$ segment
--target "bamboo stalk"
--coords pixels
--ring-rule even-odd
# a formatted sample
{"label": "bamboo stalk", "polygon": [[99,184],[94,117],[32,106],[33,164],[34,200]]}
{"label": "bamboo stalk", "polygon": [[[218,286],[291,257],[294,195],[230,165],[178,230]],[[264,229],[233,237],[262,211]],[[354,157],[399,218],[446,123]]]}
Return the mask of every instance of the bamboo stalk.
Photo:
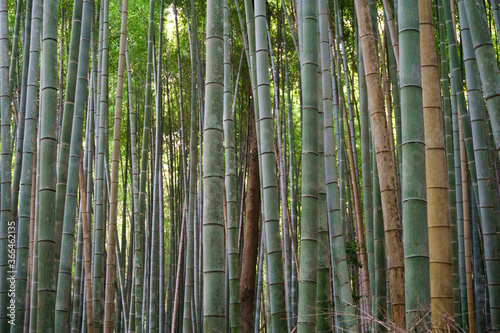
{"label": "bamboo stalk", "polygon": [[465,258],[466,284],[467,303],[468,325],[468,331],[471,333],[475,333],[476,329],[474,303],[474,297],[472,275],[471,244],[470,229],[468,187],[467,166],[467,162],[465,154],[465,145],[461,120],[459,117],[460,156],[461,170],[462,194],[463,220],[464,250]]}
{"label": "bamboo stalk", "polygon": [[85,291],[86,306],[87,314],[87,329],[88,333],[93,333],[93,316],[91,280],[91,258],[89,230],[88,218],[87,203],[87,197],[86,188],[83,171],[83,164],[80,164],[79,178],[80,188],[80,195],[81,201],[80,205],[82,213],[83,232],[84,252]]}

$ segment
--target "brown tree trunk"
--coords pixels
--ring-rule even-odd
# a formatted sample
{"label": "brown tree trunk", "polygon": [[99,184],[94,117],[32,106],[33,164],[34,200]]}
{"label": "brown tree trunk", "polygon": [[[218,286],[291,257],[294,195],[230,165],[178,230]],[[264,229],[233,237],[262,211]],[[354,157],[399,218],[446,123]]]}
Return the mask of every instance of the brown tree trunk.
{"label": "brown tree trunk", "polygon": [[244,234],[244,242],[242,256],[242,268],[240,282],[242,333],[249,333],[254,331],[255,293],[256,266],[259,242],[259,221],[261,208],[260,187],[259,170],[255,121],[250,116],[248,121],[251,123],[250,143],[251,144],[246,199]]}

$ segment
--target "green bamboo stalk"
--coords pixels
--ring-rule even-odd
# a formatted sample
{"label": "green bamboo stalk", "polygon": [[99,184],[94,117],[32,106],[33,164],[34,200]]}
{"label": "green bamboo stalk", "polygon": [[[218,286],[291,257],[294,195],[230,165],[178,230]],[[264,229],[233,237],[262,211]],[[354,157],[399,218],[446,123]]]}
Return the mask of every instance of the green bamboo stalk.
{"label": "green bamboo stalk", "polygon": [[[77,202],[79,164],[82,157],[82,141],[85,106],[85,102],[87,99],[87,74],[89,63],[90,31],[90,17],[92,9],[92,2],[86,0],[79,17],[74,19],[83,19],[83,26],[81,31],[78,60],[75,64],[79,67],[78,72],[74,75],[76,79],[74,91],[69,94],[74,94],[70,100],[65,103],[72,113],[72,125],[73,129],[69,131],[63,128],[63,132],[71,134],[71,141],[69,147],[60,146],[60,153],[63,154],[62,150],[67,150],[68,159],[64,165],[60,165],[60,167],[66,169],[67,177],[63,182],[68,184],[60,185],[56,190],[60,191],[64,190],[65,197],[55,203],[60,202],[64,211],[64,218],[62,227],[61,256],[59,266],[59,276],[57,284],[56,305],[56,312],[55,319],[57,330],[63,332],[66,328],[70,320],[71,290],[71,276],[73,256],[74,234]],[[60,173],[65,173],[61,168]]]}
{"label": "green bamboo stalk", "polygon": [[72,307],[70,315],[71,317],[70,331],[74,333],[78,332],[78,328],[80,328],[81,312],[81,306],[82,304],[80,295],[82,294],[81,289],[82,283],[85,279],[82,279],[83,273],[83,229],[81,221],[81,212],[79,213],[78,224],[77,239],[75,259],[75,272],[74,274],[72,299],[73,299]]}
{"label": "green bamboo stalk", "polygon": [[216,17],[223,11],[223,0],[208,0],[207,5],[206,58],[205,111],[203,139],[205,146],[203,153],[204,164],[203,168],[204,186],[203,199],[203,267],[204,271],[203,278],[204,285],[203,296],[204,317],[203,326],[205,332],[225,331],[225,319],[226,315],[224,305],[225,296],[224,283],[225,268],[224,262],[225,244],[222,197],[213,193],[223,193],[223,166],[220,162],[223,158],[223,88],[223,21]]}
{"label": "green bamboo stalk", "polygon": [[9,71],[9,84],[8,89],[12,99],[17,109],[19,102],[17,96],[17,83],[17,71],[19,63],[19,35],[21,27],[21,13],[23,9],[23,2],[16,2],[14,13],[15,17],[14,24],[12,39],[12,45],[10,57],[10,63],[8,67]]}
{"label": "green bamboo stalk", "polygon": [[184,130],[184,121],[183,117],[184,113],[183,83],[182,75],[182,71],[180,51],[179,33],[177,15],[177,9],[176,0],[174,0],[174,17],[176,29],[177,53],[178,78],[179,82],[179,115],[181,142],[181,148],[180,152],[181,156],[183,177],[183,188],[185,195],[185,201],[187,201],[188,186],[187,181],[187,173],[188,171],[186,165],[185,148],[184,137],[185,139]]}
{"label": "green bamboo stalk", "polygon": [[466,145],[466,152],[473,188],[473,192],[478,201],[478,190],[476,169],[473,146],[472,134],[469,113],[467,113],[467,108],[463,86],[463,81],[462,68],[460,64],[460,60],[458,55],[455,22],[454,23],[455,17],[451,10],[454,11],[454,7],[450,8],[448,1],[444,1],[443,6],[449,45],[448,49],[450,61],[450,76],[454,78],[455,82],[456,93],[458,112],[463,125],[465,145]]}
{"label": "green bamboo stalk", "polygon": [[121,12],[121,19],[120,40],[118,70],[117,78],[116,99],[115,110],[113,118],[113,147],[110,186],[111,187],[108,229],[108,238],[106,268],[105,303],[104,308],[104,332],[110,333],[113,332],[113,320],[115,296],[116,262],[117,258],[114,254],[116,250],[117,232],[117,217],[118,177],[120,153],[121,121],[123,93],[123,81],[125,62],[125,54],[128,11],[128,0],[123,0]]}
{"label": "green bamboo stalk", "polygon": [[[398,36],[396,31],[395,22],[392,9],[388,0],[383,0],[383,6],[389,32],[389,36],[388,40],[390,40],[389,47],[393,52],[395,64],[396,68],[399,68],[399,45]],[[397,8],[397,1],[395,5]]]}
{"label": "green bamboo stalk", "polygon": [[[38,207],[39,172],[37,168],[35,179],[35,203],[32,211],[35,215],[34,224],[33,241],[32,266],[32,275],[30,300],[29,323],[29,333],[36,332],[37,321],[38,285],[38,218]],[[37,163],[37,167],[39,161],[39,155],[37,150],[35,150],[35,156]],[[40,9],[43,5],[40,3]]]}
{"label": "green bamboo stalk", "polygon": [[[137,246],[140,250],[137,251],[141,256],[146,246],[143,246],[140,232],[144,227],[146,207],[146,190],[147,180],[148,158],[148,151],[150,143],[151,131],[152,96],[151,87],[151,79],[153,68],[153,47],[154,25],[154,1],[150,1],[150,6],[148,30],[148,44],[147,61],[146,84],[145,96],[144,119],[142,144],[139,188],[138,225],[135,241]],[[142,308],[144,305],[141,301],[143,297],[143,291],[142,280],[143,276],[142,267],[136,267],[136,316],[136,333],[142,333],[143,325],[143,317]],[[143,260],[138,257],[138,261]]]}
{"label": "green bamboo stalk", "polygon": [[156,145],[158,148],[156,152],[155,164],[157,186],[156,205],[153,210],[158,220],[159,229],[158,232],[158,249],[159,253],[158,257],[159,261],[158,268],[158,284],[157,297],[154,295],[158,303],[157,315],[158,321],[157,332],[163,333],[164,329],[165,297],[164,291],[165,287],[165,250],[164,223],[163,178],[162,168],[163,144],[163,125],[164,121],[163,110],[163,102],[162,57],[163,47],[164,15],[164,1],[161,1],[160,8],[160,31],[159,35],[157,77],[155,90],[156,92],[156,118],[157,122],[156,139]]}
{"label": "green bamboo stalk", "polygon": [[345,151],[345,140],[343,116],[342,116],[345,105],[345,99],[343,85],[342,74],[341,76],[342,64],[341,53],[339,52],[340,46],[340,29],[338,28],[342,23],[342,14],[339,9],[338,1],[334,1],[335,19],[336,25],[335,33],[336,47],[334,51],[336,58],[337,73],[336,80],[337,89],[336,90],[337,108],[334,108],[334,112],[335,122],[337,147],[338,169],[340,193],[340,220],[345,232],[346,218],[346,167],[344,149]]}
{"label": "green bamboo stalk", "polygon": [[[295,176],[294,172],[295,168],[294,163],[294,153],[292,119],[292,105],[290,89],[290,78],[288,62],[288,57],[286,51],[286,42],[285,44],[285,77],[287,88],[287,95],[286,99],[287,103],[287,121],[288,143],[288,161],[290,192],[290,235],[291,235],[290,239],[291,243],[297,244],[297,210],[295,184]],[[297,262],[294,254],[291,256],[290,281],[290,307],[291,323],[290,327],[294,327],[297,326],[297,295],[298,291],[297,284],[298,284],[297,277]]]}
{"label": "green bamboo stalk", "polygon": [[[55,208],[56,170],[57,139],[56,135],[57,121],[57,48],[57,1],[48,0],[43,3],[43,29],[41,61],[42,65],[41,86],[42,92],[41,97],[40,156],[39,223],[38,246],[38,295],[37,318],[37,332],[52,332],[54,328],[54,314],[56,283],[54,268],[56,251],[55,218],[53,213]],[[2,191],[3,197],[6,192]]]}
{"label": "green bamboo stalk", "polygon": [[[317,280],[316,303],[316,322],[317,320],[316,332],[332,332],[332,319],[331,314],[333,309],[332,298],[331,267],[328,222],[325,163],[324,114],[322,89],[322,72],[318,62],[318,161],[318,237]],[[318,1],[318,10],[323,20],[328,20],[324,7],[326,1]],[[321,61],[321,46],[318,42],[318,61]],[[319,24],[323,23],[319,20]]]}
{"label": "green bamboo stalk", "polygon": [[[373,162],[373,227],[374,249],[374,272],[375,297],[373,304],[373,317],[383,322],[387,320],[387,316],[385,310],[387,307],[386,271],[385,254],[385,239],[383,229],[383,218],[382,213],[380,189],[378,173],[376,163]],[[374,325],[379,332],[384,329],[378,325]]]}
{"label": "green bamboo stalk", "polygon": [[[76,0],[73,5],[72,24],[71,29],[70,46],[68,56],[66,78],[66,84],[64,98],[64,108],[62,111],[62,123],[60,127],[60,136],[58,144],[57,173],[56,200],[56,209],[54,213],[56,220],[55,226],[56,244],[56,269],[60,268],[61,245],[66,195],[70,146],[72,130],[72,126],[75,104],[80,41],[82,21],[82,10],[83,0]],[[55,319],[61,327],[65,327],[69,321],[69,312],[68,312],[63,320]],[[69,310],[69,303],[66,305],[57,305],[57,307],[63,306],[65,312]],[[74,221],[71,233],[74,239]],[[62,255],[69,255],[68,248],[65,248],[66,253]],[[71,274],[69,274],[69,286],[71,283]],[[70,292],[70,288],[64,288],[66,291]],[[67,270],[67,266],[63,266],[63,270]],[[71,241],[71,248],[73,248],[73,241]],[[62,297],[61,291],[59,297]],[[76,177],[72,179],[76,180]],[[89,22],[84,23],[89,24]]]}
{"label": "green bamboo stalk", "polygon": [[[291,228],[290,215],[288,207],[287,175],[285,166],[286,152],[286,139],[285,141],[286,131],[284,121],[285,103],[285,83],[286,79],[279,80],[279,75],[287,74],[283,62],[280,47],[277,51],[277,70],[274,66],[274,60],[272,55],[271,36],[268,31],[268,38],[270,46],[270,52],[273,71],[274,101],[277,120],[276,124],[277,136],[277,143],[279,163],[280,198],[282,219],[283,248],[283,252],[285,271],[285,284],[286,300],[287,322],[289,330],[293,328],[292,315],[291,268],[292,258],[295,254],[295,244],[291,244],[290,230]],[[278,29],[280,32],[278,36],[278,44],[282,43],[284,50],[286,47],[286,34],[285,25],[279,24]],[[326,200],[325,202],[325,225],[326,223]],[[282,17],[284,21],[284,11],[282,11]],[[328,240],[328,230],[326,230],[326,236]],[[331,286],[328,279],[326,284]],[[326,252],[328,255],[328,245]],[[330,276],[330,270],[327,275]],[[327,259],[329,265],[329,258]],[[330,294],[331,298],[331,289]]]}
{"label": "green bamboo stalk", "polygon": [[472,212],[471,216],[471,220],[473,256],[473,268],[475,299],[476,323],[476,331],[481,332],[485,331],[486,327],[486,313],[485,284],[484,265],[481,253],[479,235],[479,211],[473,195],[471,195],[471,208]]}
{"label": "green bamboo stalk", "polygon": [[[467,11],[467,15],[469,23],[471,36],[483,86],[484,95],[497,149],[497,154],[500,154],[500,112],[498,112],[500,104],[500,97],[498,96],[500,87],[500,74],[496,58],[491,36],[486,18],[484,5],[476,1],[471,1],[467,0],[464,4]],[[489,299],[496,303],[492,308],[498,309],[498,291],[495,291],[495,296]],[[495,318],[492,324],[495,329],[499,324]],[[486,229],[484,232],[489,233]]]}
{"label": "green bamboo stalk", "polygon": [[[293,135],[292,105],[290,84],[289,65],[286,43],[286,39],[284,36],[285,75],[285,79],[287,88],[287,95],[286,99],[287,107],[287,122],[288,144],[288,158],[289,176],[290,210],[290,226],[291,242],[297,245],[297,219],[296,200],[295,179],[295,175]],[[297,284],[297,264],[295,256],[292,254],[291,259],[290,296],[291,299],[290,304],[291,325],[288,327],[295,327],[297,322],[297,295],[298,291]]]}
{"label": "green bamboo stalk", "polygon": [[481,220],[492,221],[496,220],[494,209],[495,199],[490,189],[494,175],[492,175],[490,167],[492,163],[489,157],[488,146],[488,130],[483,118],[485,113],[483,96],[481,86],[479,80],[479,71],[474,52],[468,21],[468,17],[463,1],[459,1],[460,24],[462,36],[468,93],[468,98],[474,147],[474,153],[476,161],[479,198],[479,209]]}
{"label": "green bamboo stalk", "polygon": [[427,225],[426,182],[426,171],[421,162],[425,160],[425,149],[424,126],[422,99],[422,86],[420,70],[420,37],[418,16],[414,14],[419,10],[418,1],[402,1],[398,6],[400,54],[400,79],[402,134],[402,152],[403,156],[402,181],[403,232],[405,255],[406,321],[407,330],[416,329],[422,329],[430,324],[430,318],[428,314],[430,307],[429,247]]}
{"label": "green bamboo stalk", "polygon": [[[483,87],[484,97],[486,101],[488,113],[497,150],[497,154],[500,154],[500,113],[498,112],[500,105],[500,96],[498,96],[500,87],[500,74],[495,54],[487,24],[486,17],[483,5],[475,1],[473,2],[468,0],[464,2],[472,40]],[[487,276],[490,299],[491,316],[492,320],[491,324],[493,330],[500,329],[500,276],[494,272],[500,271],[500,261],[498,249],[498,240],[495,220],[489,220],[481,211],[481,223],[484,240],[485,258],[486,272]],[[481,176],[484,176],[483,170],[481,170]],[[464,135],[467,136],[464,127]],[[469,160],[469,154],[467,156]]]}
{"label": "green bamboo stalk", "polygon": [[169,218],[170,228],[169,257],[169,282],[167,294],[167,302],[165,326],[165,331],[168,331],[171,326],[172,314],[171,316],[173,301],[173,292],[175,285],[175,243],[176,239],[175,234],[175,227],[176,223],[174,213],[175,208],[174,205],[174,182],[173,178],[174,168],[174,159],[173,146],[171,112],[169,93],[169,86],[167,80],[167,103],[168,107],[169,139],[169,206],[170,214]]}
{"label": "green bamboo stalk", "polygon": [[[15,161],[12,190],[12,202],[13,216],[17,218],[19,198],[20,183],[20,179],[22,171],[22,163],[24,140],[25,117],[26,107],[26,102],[27,84],[29,65],[31,36],[32,0],[26,0],[26,10],[24,34],[23,36],[22,73],[20,98],[18,116],[18,125],[16,142]],[[13,61],[13,57],[11,57],[11,62]],[[19,1],[18,5],[23,2]]]}
{"label": "green bamboo stalk", "polygon": [[269,55],[268,48],[266,14],[266,3],[260,0],[255,2],[255,24],[256,68],[257,78],[256,82],[258,93],[258,114],[259,118],[257,130],[257,134],[260,139],[260,151],[262,170],[262,180],[264,229],[266,234],[266,258],[269,265],[269,277],[268,275],[270,302],[269,307],[271,316],[270,321],[270,326],[274,332],[283,332],[287,329],[285,299],[285,294],[279,220],[279,200],[277,184],[275,147],[274,140],[274,124],[271,111],[270,82],[268,73]]}
{"label": "green bamboo stalk", "polygon": [[[197,168],[197,163],[198,157],[197,155],[198,135],[196,99],[196,80],[197,80],[195,51],[194,42],[194,25],[189,25],[191,69],[191,77],[190,124],[190,132],[189,161],[188,169],[189,177],[187,216],[187,229],[186,238],[187,242],[186,257],[186,275],[184,292],[183,331],[188,333],[196,329],[193,323],[197,320],[193,315],[192,311],[195,305],[193,301],[194,293],[194,227],[195,219],[194,212],[196,200]],[[188,18],[187,7],[186,9],[186,15]]]}
{"label": "green bamboo stalk", "polygon": [[[500,28],[500,10],[499,3],[495,1],[491,1],[490,0],[491,10],[493,13],[495,23],[495,27],[497,34],[497,38],[500,34],[499,35]],[[491,15],[490,18],[491,20]]]}
{"label": "green bamboo stalk", "polygon": [[225,152],[225,187],[227,211],[227,241],[229,285],[229,298],[230,332],[241,332],[239,284],[240,272],[238,241],[237,197],[236,177],[235,136],[235,132],[234,117],[232,111],[232,91],[230,45],[230,34],[228,0],[223,0],[224,11],[223,16],[224,28],[224,97],[223,103],[224,113],[224,130]]}
{"label": "green bamboo stalk", "polygon": [[[394,49],[392,46],[389,46],[388,50],[389,74],[391,82],[392,98],[392,105],[394,113],[394,119],[396,134],[396,152],[397,168],[398,177],[397,179],[399,196],[401,193],[401,181],[402,159],[402,144],[401,121],[400,96],[399,86],[398,67],[396,61]],[[390,126],[394,126],[391,123]]]}
{"label": "green bamboo stalk", "polygon": [[463,232],[465,268],[466,292],[466,300],[467,306],[465,314],[468,320],[465,327],[470,333],[475,333],[475,319],[472,280],[471,246],[470,233],[470,218],[468,184],[468,178],[466,165],[465,148],[462,122],[459,117],[459,123],[460,155],[461,173],[463,208]]}
{"label": "green bamboo stalk", "polygon": [[[333,65],[333,56],[330,47],[331,43],[326,22],[320,17],[321,56],[322,72],[323,100],[324,117],[325,163],[325,169],[327,200],[328,218],[330,238],[330,252],[334,276],[335,304],[336,310],[341,316],[337,323],[340,328],[348,330],[356,330],[355,307],[350,284],[349,273],[347,266],[344,233],[344,227],[340,218],[340,195],[338,183],[335,149],[332,102],[336,112],[338,107],[336,81],[333,77],[334,66]],[[330,63],[327,62],[330,57]]]}
{"label": "green bamboo stalk", "polygon": [[255,308],[254,333],[258,333],[261,329],[260,325],[261,309],[263,308],[261,300],[263,280],[263,272],[265,249],[265,239],[266,235],[264,230],[261,231],[260,239],[259,254],[257,278],[257,287],[255,304],[256,304]]}
{"label": "green bamboo stalk", "polygon": [[[26,308],[26,301],[27,271],[29,260],[29,241],[28,225],[30,224],[32,200],[31,196],[33,189],[32,179],[33,165],[36,167],[36,139],[37,117],[38,113],[37,104],[33,103],[26,103],[24,134],[23,137],[23,154],[24,168],[21,169],[21,178],[18,221],[18,239],[16,263],[16,312],[17,324],[11,327],[11,331],[14,333],[20,332],[23,327]],[[35,101],[38,99],[38,89],[37,85],[39,70],[40,36],[40,32],[42,5],[41,1],[35,0],[32,5],[31,23],[32,33],[30,37],[29,68],[27,80],[26,95],[26,100]],[[32,266],[32,276],[34,277],[36,271],[34,263]]]}
{"label": "green bamboo stalk", "polygon": [[[0,190],[1,196],[0,204],[1,208],[0,217],[0,248],[1,252],[0,259],[0,328],[3,332],[8,330],[8,308],[10,300],[8,296],[9,282],[10,281],[6,279],[12,275],[7,272],[13,270],[9,268],[9,259],[15,259],[15,248],[11,247],[11,252],[9,252],[9,236],[15,241],[15,234],[11,232],[15,230],[15,224],[11,224],[11,163],[12,159],[11,142],[11,95],[9,91],[9,61],[8,57],[9,41],[8,16],[8,0],[2,0],[0,3],[0,92],[1,126],[1,163],[0,167],[1,173],[1,186]],[[12,225],[13,229],[8,229]],[[11,246],[15,246],[13,242]]]}
{"label": "green bamboo stalk", "polygon": [[90,215],[88,210],[89,204],[87,200],[86,186],[84,176],[83,165],[80,163],[79,174],[80,195],[81,201],[80,208],[82,212],[83,243],[84,251],[84,268],[85,272],[84,293],[86,316],[84,314],[84,324],[86,318],[86,325],[82,325],[87,328],[87,333],[93,333],[94,327],[94,322],[93,317],[91,281],[92,281],[91,270],[91,259],[90,228],[88,216]]}
{"label": "green bamboo stalk", "polygon": [[370,125],[369,120],[366,85],[366,81],[364,75],[363,61],[362,54],[358,52],[358,69],[359,91],[360,126],[361,155],[363,187],[363,199],[364,219],[366,235],[366,250],[368,258],[368,266],[371,295],[375,295],[375,288],[378,287],[375,283],[374,256],[374,238],[373,240],[374,216],[373,199],[377,194],[373,191],[372,186],[370,146],[370,142],[369,129]]}
{"label": "green bamboo stalk", "polygon": [[[341,65],[342,63],[342,70],[344,73],[344,79],[346,90],[347,103],[349,114],[349,122],[346,121],[346,130],[349,125],[350,135],[350,143],[351,147],[356,147],[356,143],[354,121],[354,107],[351,95],[351,90],[349,76],[349,68],[347,64],[347,60],[345,46],[345,38],[343,34],[342,24],[341,24],[339,19],[336,26],[336,33],[338,29],[338,43],[339,45],[338,50],[342,58]],[[358,185],[359,183],[357,156],[357,149],[351,150],[350,148],[349,151],[352,151],[354,164],[354,174],[356,177],[355,181]],[[340,72],[340,65],[339,67],[339,74]],[[339,76],[339,80],[341,80],[340,75]]]}
{"label": "green bamboo stalk", "polygon": [[93,318],[95,330],[99,332],[103,329],[103,321],[104,309],[103,304],[105,271],[104,273],[105,229],[105,208],[107,195],[107,191],[105,179],[109,179],[106,174],[106,170],[105,159],[107,159],[107,143],[108,139],[107,135],[109,111],[108,96],[109,79],[108,76],[109,46],[109,1],[103,1],[103,10],[101,18],[102,24],[102,41],[100,82],[99,105],[99,135],[97,147],[97,160],[95,182],[96,180],[94,235],[93,267],[92,286]]}
{"label": "green bamboo stalk", "polygon": [[459,289],[460,293],[460,311],[458,314],[458,320],[461,327],[466,327],[466,319],[465,315],[466,311],[465,274],[465,260],[464,253],[463,230],[463,206],[462,191],[461,176],[460,153],[459,133],[458,132],[457,97],[456,86],[452,75],[451,80],[452,118],[454,161],[455,174],[454,172],[455,180],[455,187],[457,222],[458,252]]}
{"label": "green bamboo stalk", "polygon": [[[136,330],[137,324],[135,316],[137,315],[137,302],[141,307],[141,300],[137,300],[136,284],[142,282],[141,279],[135,278],[137,274],[142,272],[141,251],[140,243],[142,240],[142,235],[139,222],[139,189],[137,151],[137,135],[135,118],[135,112],[133,100],[132,88],[131,69],[129,57],[129,49],[127,43],[126,52],[127,80],[129,116],[130,132],[131,160],[132,198],[133,228],[133,277],[132,281],[134,291],[133,295],[134,303],[130,303],[133,311],[132,315],[130,317],[130,322],[131,330]],[[132,319],[134,320],[132,325]]]}

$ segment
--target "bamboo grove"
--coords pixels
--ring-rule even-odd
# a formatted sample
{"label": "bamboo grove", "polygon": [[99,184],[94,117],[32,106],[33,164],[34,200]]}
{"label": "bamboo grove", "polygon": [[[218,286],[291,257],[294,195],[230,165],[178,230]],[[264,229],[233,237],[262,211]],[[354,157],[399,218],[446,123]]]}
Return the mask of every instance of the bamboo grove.
{"label": "bamboo grove", "polygon": [[0,0],[0,333],[107,332],[500,332],[500,6],[497,0],[149,0]]}

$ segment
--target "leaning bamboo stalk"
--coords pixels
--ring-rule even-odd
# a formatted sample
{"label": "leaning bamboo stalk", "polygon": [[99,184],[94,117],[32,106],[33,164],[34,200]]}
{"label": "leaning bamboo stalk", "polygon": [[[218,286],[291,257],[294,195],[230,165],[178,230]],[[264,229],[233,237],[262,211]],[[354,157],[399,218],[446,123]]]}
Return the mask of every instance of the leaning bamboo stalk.
{"label": "leaning bamboo stalk", "polygon": [[182,267],[182,263],[184,244],[184,240],[185,218],[186,220],[185,214],[186,210],[185,207],[187,204],[185,201],[182,211],[182,219],[180,231],[180,237],[178,249],[179,249],[178,254],[176,271],[175,276],[175,287],[173,303],[171,330],[173,332],[175,332],[177,321],[179,304],[180,285],[180,281],[182,273],[181,269]]}
{"label": "leaning bamboo stalk", "polygon": [[[128,324],[128,319],[126,309],[127,308],[125,302],[125,292],[123,280],[122,276],[119,272],[118,277],[119,278],[115,281],[118,285],[118,289],[120,293],[121,297],[118,299],[118,307],[121,306],[121,310],[123,313],[125,327],[128,327],[127,322]],[[120,252],[118,244],[115,248],[115,253],[117,269],[120,273],[121,272],[121,264],[119,258],[119,254]],[[114,312],[113,315],[115,315]],[[117,327],[119,327],[118,324]],[[117,331],[119,331],[118,328]]]}
{"label": "leaning bamboo stalk", "polygon": [[[79,52],[81,39],[83,0],[74,1],[72,19],[70,44],[68,54],[66,80],[66,85],[64,95],[64,103],[61,118],[62,118],[58,146],[57,178],[56,195],[55,225],[56,243],[56,269],[64,270],[66,268],[58,263],[61,255],[66,255],[62,251],[67,250],[62,248],[63,227],[68,176],[68,166],[70,154],[70,144],[72,135],[74,110],[76,106],[75,100],[77,81],[78,83]],[[58,287],[59,292],[56,307],[56,325],[66,326],[68,322],[69,318],[68,314],[69,302],[65,301],[61,302],[60,291]],[[88,17],[87,21],[83,21],[85,25],[90,25]]]}

